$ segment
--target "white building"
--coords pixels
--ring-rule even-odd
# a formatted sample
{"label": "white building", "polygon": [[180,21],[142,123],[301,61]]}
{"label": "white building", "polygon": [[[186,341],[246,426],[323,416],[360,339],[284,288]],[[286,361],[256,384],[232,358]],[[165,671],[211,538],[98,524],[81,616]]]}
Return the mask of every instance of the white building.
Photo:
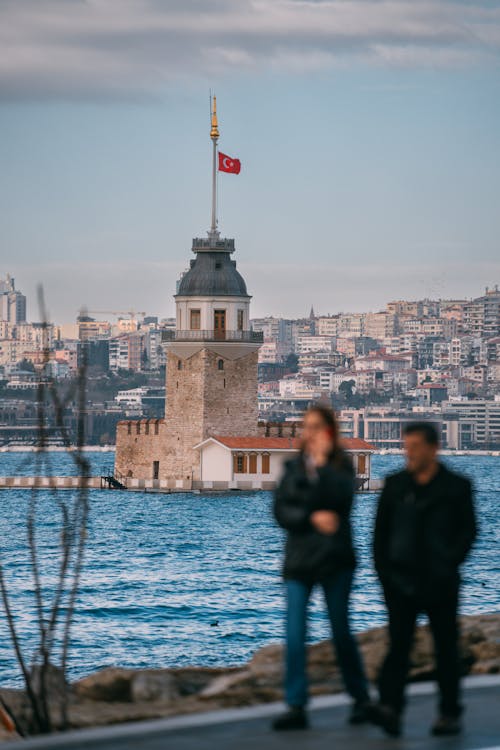
{"label": "white building", "polygon": [[[284,463],[297,455],[300,448],[301,439],[284,437],[234,437],[212,436],[195,446],[200,454],[200,472],[201,480],[200,489],[273,489],[282,474]],[[375,449],[371,444],[359,439],[343,439],[344,446],[351,455],[356,473],[358,488],[369,489],[371,455]]]}
{"label": "white building", "polygon": [[318,352],[322,352],[329,353],[334,349],[335,339],[329,336],[306,335],[304,336],[299,336],[297,340],[296,353],[298,354]]}

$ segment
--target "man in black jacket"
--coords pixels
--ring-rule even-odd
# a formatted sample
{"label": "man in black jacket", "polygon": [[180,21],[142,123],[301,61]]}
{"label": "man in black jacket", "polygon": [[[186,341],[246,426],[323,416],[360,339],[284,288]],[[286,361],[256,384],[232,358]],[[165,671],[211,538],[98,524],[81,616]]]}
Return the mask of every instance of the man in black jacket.
{"label": "man in black jacket", "polygon": [[379,502],[375,528],[374,549],[375,567],[383,587],[389,616],[389,649],[379,676],[380,703],[370,707],[372,720],[384,728],[387,733],[396,736],[400,734],[402,714],[405,702],[404,691],[417,615],[422,612],[427,614],[435,647],[438,686],[440,695],[439,716],[431,731],[437,736],[460,733],[459,669],[457,612],[459,585],[459,568],[475,540],[476,528],[470,481],[446,468],[438,459],[438,434],[432,423],[420,422],[406,426],[404,441],[407,464],[406,469],[387,478]]}

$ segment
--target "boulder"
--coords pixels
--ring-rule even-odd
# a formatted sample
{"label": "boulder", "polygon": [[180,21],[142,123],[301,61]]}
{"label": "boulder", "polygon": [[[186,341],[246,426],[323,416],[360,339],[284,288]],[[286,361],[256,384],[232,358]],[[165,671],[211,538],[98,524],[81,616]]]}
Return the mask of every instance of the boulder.
{"label": "boulder", "polygon": [[242,670],[244,671],[218,676],[213,680],[199,693],[199,697],[203,699],[210,699],[220,697],[237,687],[243,684],[248,684],[251,678],[251,674],[249,670]]}
{"label": "boulder", "polygon": [[179,698],[179,693],[176,680],[172,673],[167,670],[141,670],[133,675],[130,682],[130,697],[133,703],[150,702],[159,702],[166,703],[174,701]]}
{"label": "boulder", "polygon": [[107,667],[78,681],[73,684],[73,691],[75,695],[79,697],[96,701],[112,702],[117,701],[131,701],[130,686],[131,678],[135,674],[134,670],[115,667]]}

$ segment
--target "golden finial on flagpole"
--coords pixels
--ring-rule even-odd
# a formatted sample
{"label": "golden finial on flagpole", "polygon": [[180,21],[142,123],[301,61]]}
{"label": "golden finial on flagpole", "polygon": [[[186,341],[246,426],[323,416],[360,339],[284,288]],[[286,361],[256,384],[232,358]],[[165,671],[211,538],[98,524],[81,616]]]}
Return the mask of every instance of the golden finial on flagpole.
{"label": "golden finial on flagpole", "polygon": [[213,98],[213,102],[211,116],[211,127],[210,136],[213,140],[217,140],[219,137],[219,133],[217,116],[216,103],[216,97],[214,94]]}
{"label": "golden finial on flagpole", "polygon": [[211,127],[210,136],[213,144],[212,163],[212,212],[211,227],[209,232],[209,236],[213,241],[218,237],[217,222],[217,143],[219,135],[216,105],[216,96],[210,95],[211,103]]}

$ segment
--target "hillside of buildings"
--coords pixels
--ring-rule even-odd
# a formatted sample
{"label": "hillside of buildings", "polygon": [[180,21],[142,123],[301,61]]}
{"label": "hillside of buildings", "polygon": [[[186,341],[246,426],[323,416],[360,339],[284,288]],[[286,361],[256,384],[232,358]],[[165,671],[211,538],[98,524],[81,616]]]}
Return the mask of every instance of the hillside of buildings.
{"label": "hillside of buildings", "polygon": [[[252,329],[264,335],[259,354],[259,417],[264,421],[280,423],[297,419],[309,404],[320,399],[330,402],[339,413],[343,435],[362,438],[382,449],[400,448],[403,425],[417,416],[432,419],[440,428],[444,447],[453,450],[500,450],[500,292],[497,285],[472,299],[406,300],[389,301],[381,311],[348,313],[332,311],[296,319],[267,317],[251,320]],[[36,412],[37,389],[40,382],[56,383],[62,392],[70,388],[84,362],[87,382],[86,423],[87,443],[96,445],[114,443],[117,421],[126,418],[156,418],[164,416],[166,345],[177,321],[143,313],[125,312],[81,314],[72,324],[29,322],[26,318],[26,299],[10,276],[0,280],[0,445],[27,444],[36,442],[37,417]],[[63,418],[71,436],[76,430],[76,405],[69,400]],[[51,439],[56,443],[59,439],[55,428]],[[48,408],[49,431],[53,416]]]}

